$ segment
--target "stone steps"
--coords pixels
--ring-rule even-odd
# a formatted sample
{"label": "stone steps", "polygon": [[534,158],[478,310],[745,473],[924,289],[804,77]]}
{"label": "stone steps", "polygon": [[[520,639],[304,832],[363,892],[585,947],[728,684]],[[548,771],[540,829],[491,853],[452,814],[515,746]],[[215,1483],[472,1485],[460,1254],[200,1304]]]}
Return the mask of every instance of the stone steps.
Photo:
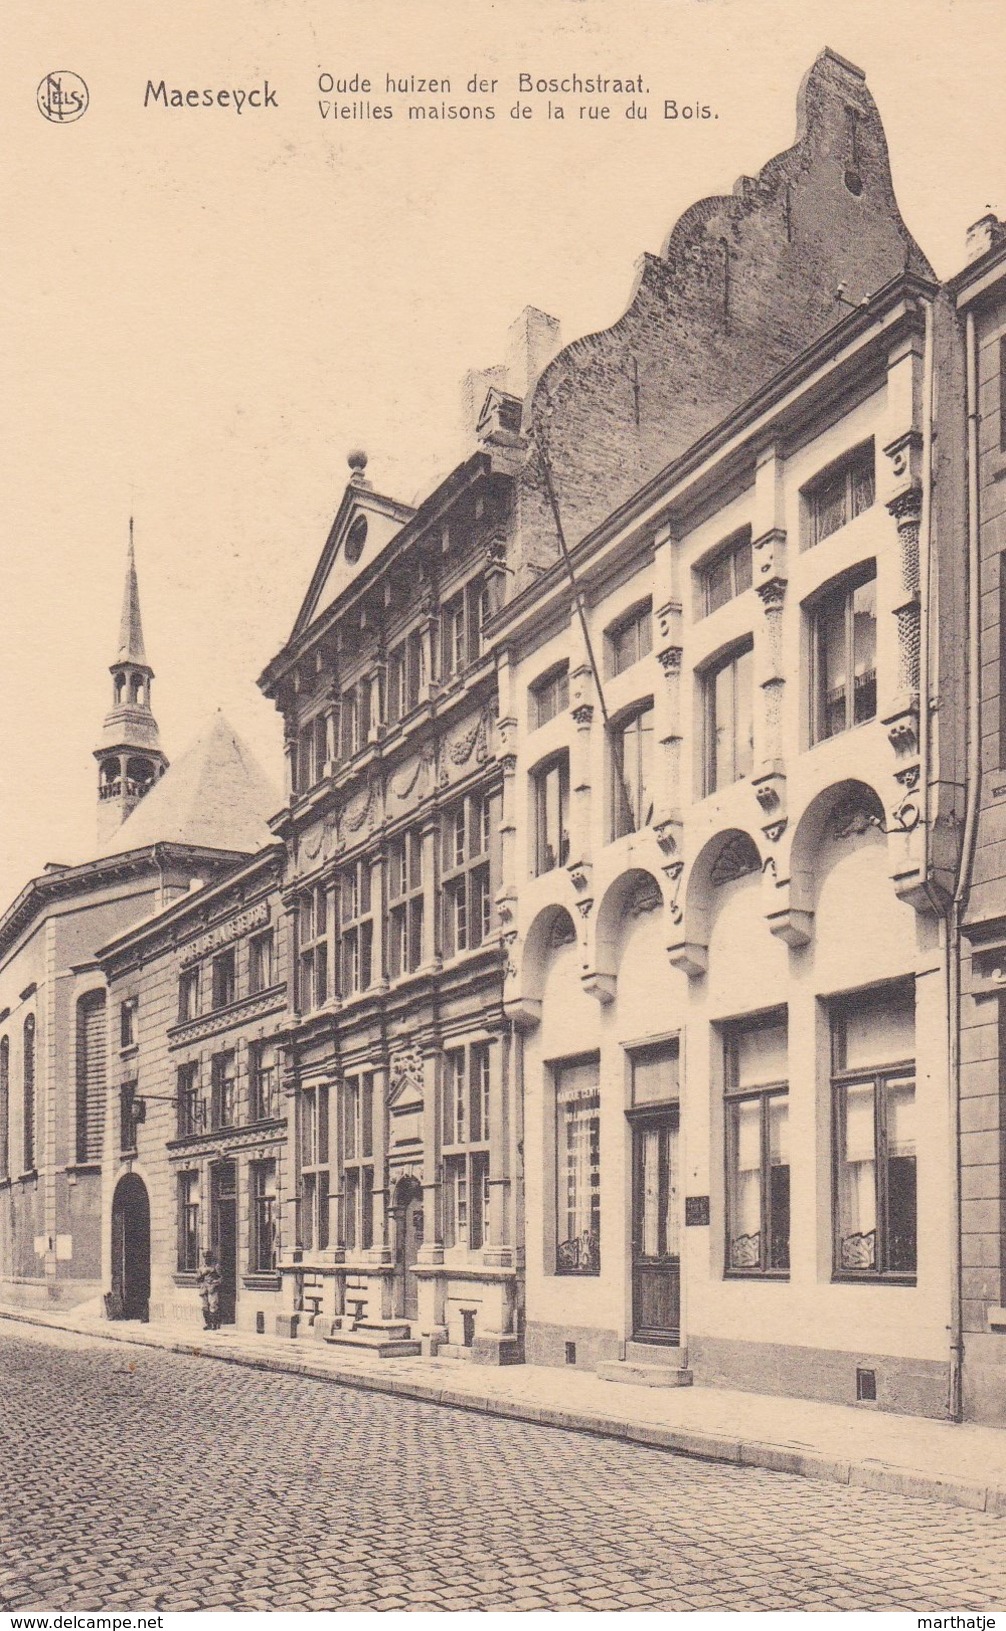
{"label": "stone steps", "polygon": [[390,1322],[382,1325],[350,1322],[344,1325],[335,1324],[325,1338],[326,1344],[366,1351],[382,1358],[419,1356],[422,1350],[420,1342],[412,1338],[410,1324],[401,1322]]}
{"label": "stone steps", "polygon": [[596,1366],[596,1372],[603,1380],[653,1387],[671,1388],[693,1386],[692,1372],[687,1367],[687,1352],[678,1345],[635,1342],[630,1341],[625,1343],[625,1356],[623,1360],[602,1362]]}

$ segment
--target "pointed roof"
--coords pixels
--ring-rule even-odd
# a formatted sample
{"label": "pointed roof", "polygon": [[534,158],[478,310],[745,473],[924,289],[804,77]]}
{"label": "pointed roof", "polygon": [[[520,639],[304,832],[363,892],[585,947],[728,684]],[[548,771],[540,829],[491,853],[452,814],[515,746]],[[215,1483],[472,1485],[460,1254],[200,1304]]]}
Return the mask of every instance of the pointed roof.
{"label": "pointed roof", "polygon": [[416,513],[413,507],[376,492],[361,474],[367,458],[361,453],[350,454],[350,465],[353,473],[345,489],[322,554],[297,617],[291,637],[297,636],[327,607],[333,602],[355,577],[369,568],[375,557]]}
{"label": "pointed roof", "polygon": [[253,854],[274,839],[266,821],[281,807],[281,795],[219,710],[193,743],[151,789],[98,853],[103,857],[162,843],[177,843]]}
{"label": "pointed roof", "polygon": [[131,516],[126,575],[124,586],[116,664],[128,662],[147,667],[141,619],[133,539],[133,521]]}

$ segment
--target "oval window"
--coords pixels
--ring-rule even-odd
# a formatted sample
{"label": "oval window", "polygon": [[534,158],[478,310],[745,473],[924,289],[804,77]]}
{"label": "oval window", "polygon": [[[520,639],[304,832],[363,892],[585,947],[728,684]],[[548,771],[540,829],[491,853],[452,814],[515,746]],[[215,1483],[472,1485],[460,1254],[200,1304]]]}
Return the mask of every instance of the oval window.
{"label": "oval window", "polygon": [[351,525],[348,532],[345,545],[345,554],[348,561],[354,563],[359,560],[363,550],[368,530],[367,516],[361,514],[357,516]]}

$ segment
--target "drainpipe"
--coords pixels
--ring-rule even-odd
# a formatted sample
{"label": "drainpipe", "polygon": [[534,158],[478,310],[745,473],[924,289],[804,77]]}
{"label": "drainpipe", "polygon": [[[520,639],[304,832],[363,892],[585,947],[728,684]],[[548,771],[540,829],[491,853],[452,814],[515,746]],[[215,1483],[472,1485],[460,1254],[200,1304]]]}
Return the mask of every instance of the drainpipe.
{"label": "drainpipe", "polygon": [[981,770],[980,713],[980,611],[977,363],[974,315],[970,310],[966,316],[966,398],[967,546],[966,569],[967,597],[967,743],[965,817],[957,884],[949,912],[948,959],[951,1175],[951,1279],[949,1417],[956,1422],[963,1420],[963,1350],[960,1111],[961,1025],[961,926],[970,888],[976,834]]}

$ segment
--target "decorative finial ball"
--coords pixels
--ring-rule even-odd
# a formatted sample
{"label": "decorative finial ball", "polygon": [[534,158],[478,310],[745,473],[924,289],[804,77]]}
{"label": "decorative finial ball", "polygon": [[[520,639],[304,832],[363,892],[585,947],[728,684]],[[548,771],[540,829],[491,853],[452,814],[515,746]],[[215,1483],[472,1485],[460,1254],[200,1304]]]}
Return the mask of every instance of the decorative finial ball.
{"label": "decorative finial ball", "polygon": [[368,457],[365,451],[357,449],[350,452],[347,461],[350,469],[362,473],[366,468],[368,461]]}

